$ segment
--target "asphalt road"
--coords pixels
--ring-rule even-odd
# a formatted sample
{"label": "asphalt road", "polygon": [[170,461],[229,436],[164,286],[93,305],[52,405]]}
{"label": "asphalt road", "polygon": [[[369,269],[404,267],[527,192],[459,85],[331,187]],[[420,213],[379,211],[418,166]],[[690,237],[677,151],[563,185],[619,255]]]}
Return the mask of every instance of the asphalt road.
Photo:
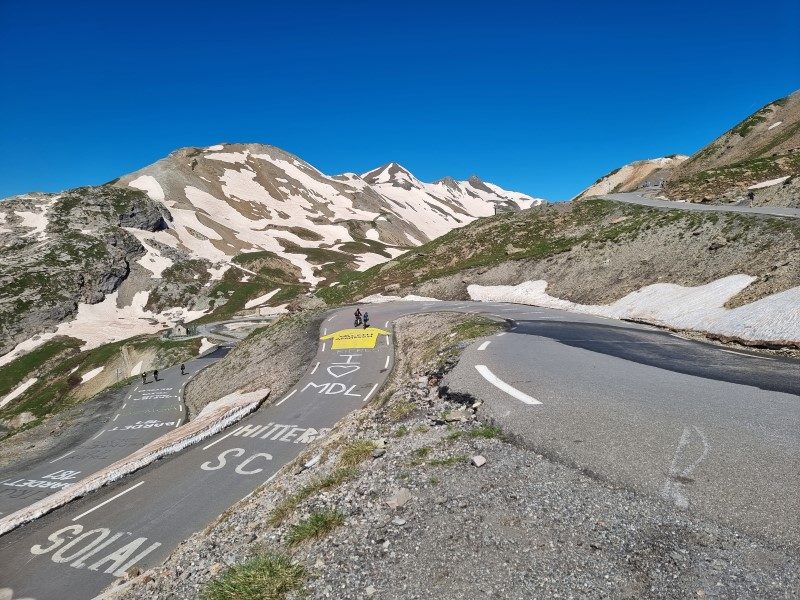
{"label": "asphalt road", "polygon": [[[685,340],[646,326],[527,306],[463,302],[371,304],[372,325],[387,329],[399,315],[437,310],[491,313],[515,321],[511,331],[473,343],[447,381],[452,389],[486,399],[483,410],[538,451],[612,481],[765,537],[797,545],[800,517],[797,475],[800,464],[800,362],[768,358]],[[0,538],[0,586],[12,588],[15,597],[46,599],[90,598],[132,565],[144,568],[160,563],[175,546],[267,480],[346,414],[374,398],[393,364],[393,346],[381,335],[374,350],[331,350],[329,342],[321,340],[316,359],[294,389],[227,430]],[[323,334],[351,326],[350,309],[341,309],[323,324]]]}
{"label": "asphalt road", "polygon": [[800,208],[774,207],[769,206],[755,207],[728,205],[717,205],[661,200],[647,197],[635,192],[608,194],[601,197],[617,201],[653,207],[694,211],[715,212],[729,212],[786,217],[800,218]]}
{"label": "asphalt road", "polygon": [[182,398],[183,388],[194,373],[223,357],[228,351],[227,347],[219,349],[187,362],[185,376],[181,374],[178,366],[160,371],[158,381],[154,381],[152,372],[148,372],[146,384],[139,380],[130,386],[121,407],[108,422],[100,421],[84,428],[82,442],[69,448],[56,448],[45,456],[35,456],[0,471],[0,516],[4,516],[31,504],[128,455],[164,433],[168,429],[177,427],[186,420],[186,412]]}

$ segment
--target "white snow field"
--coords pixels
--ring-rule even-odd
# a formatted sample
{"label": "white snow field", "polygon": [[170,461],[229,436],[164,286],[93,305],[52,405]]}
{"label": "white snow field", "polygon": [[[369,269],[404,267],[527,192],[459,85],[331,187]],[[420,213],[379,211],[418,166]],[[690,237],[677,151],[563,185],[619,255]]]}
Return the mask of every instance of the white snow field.
{"label": "white snow field", "polygon": [[85,383],[89,381],[98,375],[104,370],[105,366],[101,366],[84,373],[81,377],[81,383]]}
{"label": "white snow field", "polygon": [[1,399],[0,400],[0,410],[10,402],[23,394],[24,392],[38,381],[38,378],[34,377],[27,380],[19,385]]}
{"label": "white snow field", "polygon": [[529,281],[513,286],[492,286],[470,285],[467,289],[471,299],[481,301],[520,303],[620,319],[635,320],[679,330],[704,332],[754,343],[795,344],[800,343],[800,287],[793,288],[732,309],[725,308],[724,304],[756,279],[752,276],[740,274],[722,278],[700,286],[692,287],[661,283],[647,286],[607,305],[585,305],[554,297],[546,293],[547,282],[543,280]]}
{"label": "white snow field", "polygon": [[764,181],[750,186],[746,189],[752,190],[765,188],[780,184],[791,178],[791,175]]}
{"label": "white snow field", "polygon": [[247,309],[257,307],[264,304],[270,300],[273,296],[279,292],[281,288],[277,288],[263,295],[253,299],[246,302],[245,307]]}

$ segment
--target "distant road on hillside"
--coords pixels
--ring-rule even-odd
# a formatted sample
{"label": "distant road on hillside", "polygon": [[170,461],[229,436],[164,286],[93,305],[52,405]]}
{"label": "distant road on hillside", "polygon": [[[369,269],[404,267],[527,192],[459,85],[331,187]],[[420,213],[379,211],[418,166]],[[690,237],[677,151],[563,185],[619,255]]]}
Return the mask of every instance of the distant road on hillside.
{"label": "distant road on hillside", "polygon": [[731,212],[755,214],[785,217],[800,218],[800,208],[772,207],[765,206],[761,207],[754,207],[730,205],[710,205],[676,201],[660,200],[647,197],[635,192],[623,193],[608,194],[602,197],[612,200],[629,203],[659,208],[679,209],[684,210],[720,212]]}

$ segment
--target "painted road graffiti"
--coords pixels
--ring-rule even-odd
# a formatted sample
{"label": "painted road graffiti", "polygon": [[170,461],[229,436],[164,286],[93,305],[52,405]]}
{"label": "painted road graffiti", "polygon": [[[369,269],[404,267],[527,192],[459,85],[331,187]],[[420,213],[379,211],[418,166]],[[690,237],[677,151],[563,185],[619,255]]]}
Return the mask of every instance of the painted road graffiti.
{"label": "painted road graffiti", "polygon": [[[49,535],[47,539],[50,544],[35,544],[29,549],[32,555],[48,555],[54,563],[67,563],[71,568],[103,572],[118,577],[123,576],[128,569],[135,565],[148,554],[162,545],[158,542],[147,544],[149,538],[139,537],[131,541],[126,540],[133,535],[129,532],[119,532],[113,533],[110,529],[102,527],[84,531],[84,525],[74,524],[62,528]],[[116,548],[112,552],[104,553],[112,548]]]}
{"label": "painted road graffiti", "polygon": [[[209,461],[205,462],[201,465],[201,469],[208,471],[212,471],[220,469],[226,466],[228,457],[238,458],[246,454],[246,450],[242,448],[234,448],[223,451],[217,456],[217,465]],[[250,475],[257,474],[263,471],[263,468],[254,468],[248,469],[246,468],[251,462],[260,460],[265,461],[270,461],[274,458],[268,453],[255,453],[237,465],[234,471],[238,474],[245,475]]]}
{"label": "painted road graffiti", "polygon": [[118,431],[156,428],[167,427],[171,427],[176,425],[177,421],[173,421],[165,422],[154,419],[144,421],[138,421],[134,424],[122,426],[121,427],[117,426],[109,429],[106,431]]}
{"label": "painted road graffiti", "polygon": [[354,349],[358,348],[369,349],[375,348],[379,336],[384,335],[389,336],[390,332],[374,327],[369,327],[365,329],[343,329],[321,337],[320,340],[332,340],[331,348],[334,350],[341,349]]}

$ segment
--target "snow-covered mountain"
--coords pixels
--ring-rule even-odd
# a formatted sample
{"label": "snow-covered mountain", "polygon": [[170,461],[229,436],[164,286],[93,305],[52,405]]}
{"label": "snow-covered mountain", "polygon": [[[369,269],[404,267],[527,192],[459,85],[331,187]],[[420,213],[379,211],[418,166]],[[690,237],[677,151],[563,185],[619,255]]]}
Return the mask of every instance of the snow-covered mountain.
{"label": "snow-covered mountain", "polygon": [[[542,201],[473,179],[461,183],[450,179],[431,184],[422,182],[401,166],[393,162],[361,175],[350,173],[329,177],[301,159],[275,147],[257,144],[233,144],[177,150],[161,161],[120,179],[114,185],[138,188],[168,208],[174,219],[167,230],[140,237],[172,245],[178,243],[221,269],[237,254],[262,250],[275,253],[299,269],[301,281],[314,286],[326,280],[308,252],[320,248],[353,253],[356,269],[365,269],[410,246],[416,246],[481,217],[494,214],[497,207],[527,208]],[[360,248],[346,246],[354,243],[367,244]]]}
{"label": "snow-covered mountain", "polygon": [[178,318],[187,320],[225,309],[227,314],[243,308],[282,304],[301,293],[324,285],[333,285],[350,271],[364,270],[496,210],[520,210],[543,201],[472,178],[464,182],[448,178],[426,184],[394,162],[360,175],[351,172],[330,177],[297,157],[278,148],[259,144],[221,144],[204,148],[182,148],[151,165],[102,186],[78,188],[58,194],[29,194],[0,201],[0,334],[0,355],[22,342],[13,355],[0,356],[0,364],[58,334],[75,336],[91,346],[158,329]]}

